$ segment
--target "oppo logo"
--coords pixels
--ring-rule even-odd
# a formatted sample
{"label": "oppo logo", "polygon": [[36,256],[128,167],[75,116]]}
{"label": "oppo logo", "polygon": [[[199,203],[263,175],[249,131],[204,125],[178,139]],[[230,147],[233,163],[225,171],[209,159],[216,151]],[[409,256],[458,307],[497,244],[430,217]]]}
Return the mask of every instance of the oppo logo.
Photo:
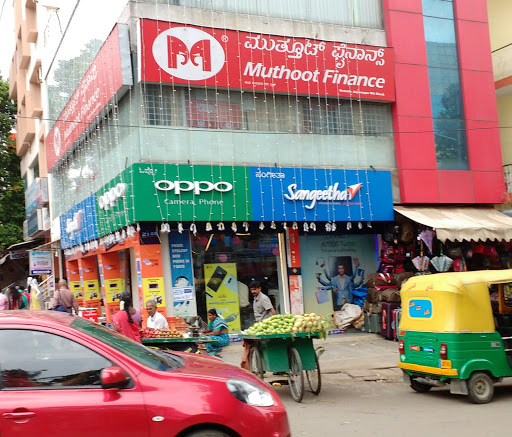
{"label": "oppo logo", "polygon": [[103,195],[99,197],[98,202],[100,208],[106,211],[114,207],[118,199],[124,196],[126,191],[126,183],[118,183],[117,185],[109,190]]}
{"label": "oppo logo", "polygon": [[182,192],[187,192],[192,191],[196,196],[203,192],[217,191],[222,193],[231,191],[233,189],[233,185],[227,182],[222,181],[215,183],[207,181],[174,181],[162,180],[155,183],[155,189],[166,192],[170,191],[174,191],[174,194],[178,195]]}
{"label": "oppo logo", "polygon": [[188,80],[203,80],[214,76],[221,70],[225,62],[225,54],[221,45],[214,37],[203,31],[192,27],[174,27],[158,35],[155,39],[152,49],[153,56],[155,60],[162,69],[171,75],[178,78]]}

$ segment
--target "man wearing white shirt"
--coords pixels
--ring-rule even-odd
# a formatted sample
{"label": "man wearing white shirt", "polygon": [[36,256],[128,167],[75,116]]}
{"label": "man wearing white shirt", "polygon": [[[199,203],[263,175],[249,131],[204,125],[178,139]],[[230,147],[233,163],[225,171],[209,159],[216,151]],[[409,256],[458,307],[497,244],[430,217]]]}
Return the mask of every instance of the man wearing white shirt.
{"label": "man wearing white shirt", "polygon": [[147,322],[147,328],[152,329],[169,329],[168,323],[166,319],[162,314],[157,311],[156,304],[155,300],[148,300],[146,303],[146,309],[149,316]]}

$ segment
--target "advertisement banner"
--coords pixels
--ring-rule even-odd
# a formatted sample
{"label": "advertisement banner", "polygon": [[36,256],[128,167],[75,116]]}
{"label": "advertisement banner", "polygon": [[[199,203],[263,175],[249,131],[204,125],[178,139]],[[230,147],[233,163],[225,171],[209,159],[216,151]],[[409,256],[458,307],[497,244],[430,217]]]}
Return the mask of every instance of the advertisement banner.
{"label": "advertisement banner", "polygon": [[378,252],[376,248],[374,235],[308,235],[299,237],[302,265],[302,278],[304,294],[304,311],[308,313],[312,312],[326,316],[332,315],[334,311],[338,310],[341,306],[343,299],[350,300],[350,295],[365,283],[368,274],[375,272],[378,267]]}
{"label": "advertisement banner", "polygon": [[199,165],[152,164],[134,164],[132,170],[135,216],[135,221],[193,221],[197,220],[216,221],[250,220],[250,207],[248,191],[246,185],[248,168],[243,167]]}
{"label": "advertisement banner", "polygon": [[95,204],[98,217],[97,219],[98,235],[102,236],[115,231],[129,224],[134,222],[133,196],[133,188],[131,184],[131,168],[124,171],[95,193]]}
{"label": "advertisement banner", "polygon": [[48,203],[48,195],[47,178],[35,178],[33,182],[27,189],[25,193],[25,203],[26,215],[28,216],[36,209],[43,205]]}
{"label": "advertisement banner", "polygon": [[47,275],[52,273],[52,251],[29,251],[29,262],[30,276],[37,275]]}
{"label": "advertisement banner", "polygon": [[304,314],[303,290],[302,285],[302,275],[289,275],[289,281],[290,303],[290,310],[291,314],[295,315]]}
{"label": "advertisement banner", "polygon": [[84,76],[54,125],[45,140],[48,172],[80,136],[94,119],[108,103],[120,90],[133,84],[133,79],[131,75],[131,68],[128,29],[128,25],[118,24],[112,31]]}
{"label": "advertisement banner", "polygon": [[144,304],[149,300],[153,300],[157,303],[157,308],[161,313],[162,308],[166,306],[165,292],[164,283],[163,277],[151,277],[149,278],[143,278],[142,280],[143,296]]}
{"label": "advertisement banner", "polygon": [[139,81],[220,87],[267,91],[290,94],[316,95],[386,101],[395,101],[393,48],[360,45],[295,37],[280,36],[188,25],[145,19],[139,21]]}
{"label": "advertisement banner", "polygon": [[95,239],[98,237],[96,217],[96,211],[95,196],[91,195],[60,216],[61,249],[65,249]]}
{"label": "advertisement banner", "polygon": [[179,317],[188,317],[197,315],[196,306],[196,302],[192,258],[190,234],[187,230],[181,233],[172,230],[169,234],[169,244],[171,271],[173,290],[174,314]]}
{"label": "advertisement banner", "polygon": [[221,263],[219,264],[204,264],[204,273],[206,288],[206,296],[207,310],[215,308],[220,316],[228,323],[229,332],[241,331],[237,274],[236,263]]}
{"label": "advertisement banner", "polygon": [[[390,171],[345,170],[340,169],[286,168],[260,168],[250,167],[250,173],[253,220],[324,221],[373,221],[394,220],[391,178]],[[273,196],[273,202],[268,201]]]}

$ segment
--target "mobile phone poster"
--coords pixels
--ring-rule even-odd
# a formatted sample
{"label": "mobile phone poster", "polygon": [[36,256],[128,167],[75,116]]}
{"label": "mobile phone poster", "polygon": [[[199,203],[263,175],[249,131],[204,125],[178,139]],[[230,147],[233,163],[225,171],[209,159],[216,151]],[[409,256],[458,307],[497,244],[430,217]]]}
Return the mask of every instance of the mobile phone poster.
{"label": "mobile phone poster", "polygon": [[375,272],[378,266],[376,243],[374,235],[308,235],[299,237],[299,241],[301,257],[301,268],[304,296],[304,313],[314,313],[327,316],[340,309],[347,296],[358,293],[358,289],[365,286],[368,275]]}

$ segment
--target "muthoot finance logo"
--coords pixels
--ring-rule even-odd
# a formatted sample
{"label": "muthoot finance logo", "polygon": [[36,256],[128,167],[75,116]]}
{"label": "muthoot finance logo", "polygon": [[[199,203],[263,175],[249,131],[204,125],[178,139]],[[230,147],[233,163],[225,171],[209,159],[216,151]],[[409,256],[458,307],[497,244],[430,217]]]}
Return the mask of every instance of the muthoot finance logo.
{"label": "muthoot finance logo", "polygon": [[156,37],[152,49],[153,55],[155,60],[162,69],[174,77],[181,79],[194,81],[207,79],[216,75],[223,67],[225,60],[225,52],[221,45],[214,37],[203,31],[195,28],[187,27],[175,27],[163,32]]}

